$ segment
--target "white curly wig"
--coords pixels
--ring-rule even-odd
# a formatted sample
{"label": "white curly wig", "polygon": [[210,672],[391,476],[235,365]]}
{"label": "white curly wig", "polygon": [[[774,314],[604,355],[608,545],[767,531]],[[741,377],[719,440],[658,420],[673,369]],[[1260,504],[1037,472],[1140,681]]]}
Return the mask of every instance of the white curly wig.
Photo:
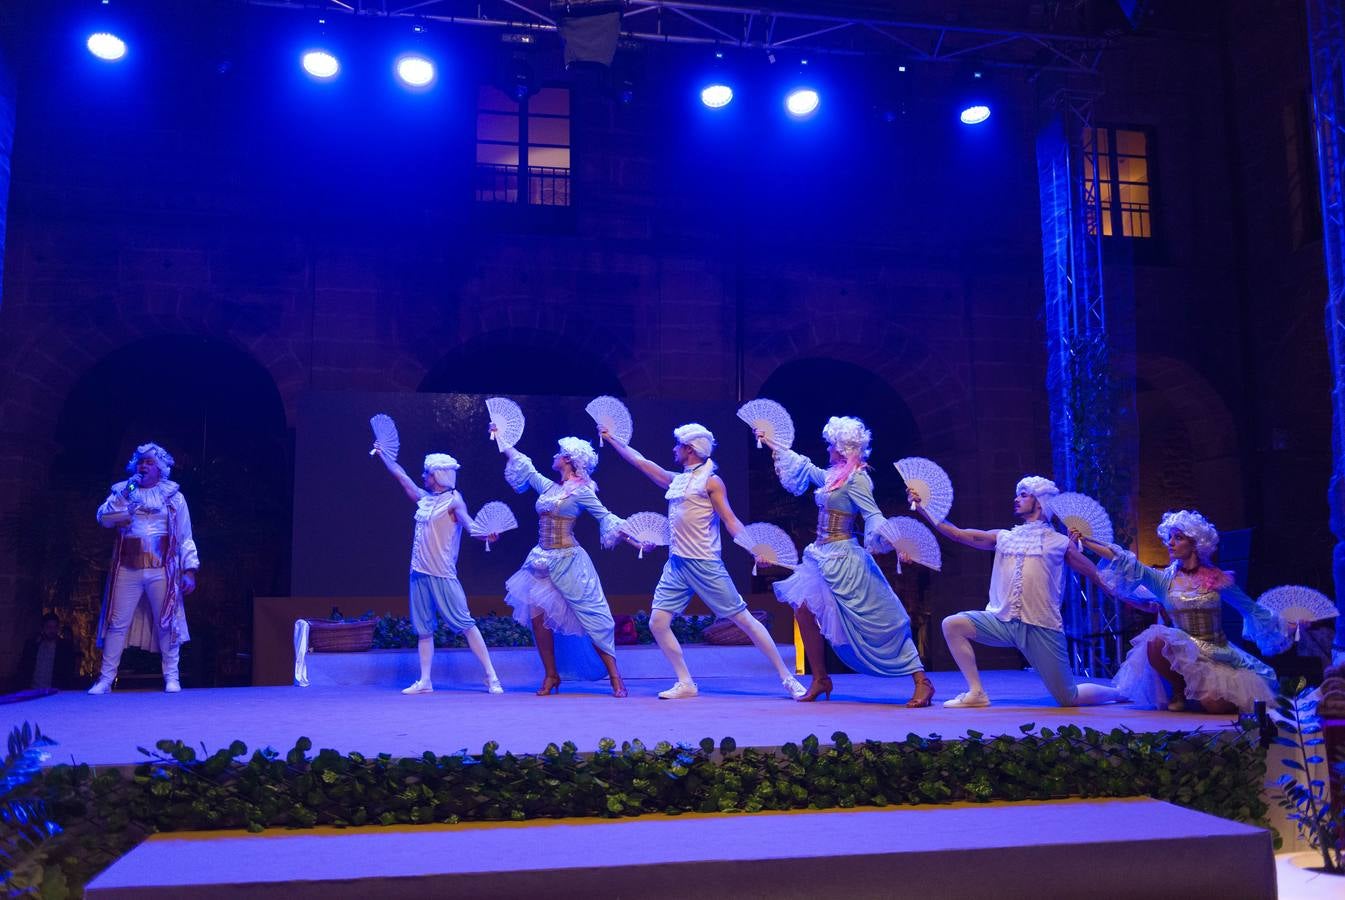
{"label": "white curly wig", "polygon": [[1198,558],[1204,562],[1210,562],[1219,542],[1219,534],[1216,528],[1199,512],[1192,510],[1181,510],[1166,512],[1157,528],[1157,533],[1161,540],[1166,544],[1173,532],[1180,532],[1194,541]]}
{"label": "white curly wig", "polygon": [[697,423],[689,423],[675,429],[673,433],[676,441],[681,444],[688,446],[702,459],[710,459],[716,444],[712,431]]}
{"label": "white curly wig", "polygon": [[445,470],[450,471],[455,471],[460,469],[460,465],[454,457],[445,453],[432,453],[425,456],[424,461],[424,470],[432,473]]}
{"label": "white curly wig", "polygon": [[589,441],[573,436],[561,438],[558,442],[559,452],[561,456],[569,459],[577,474],[585,478],[589,477],[598,464],[599,460],[598,454]]}
{"label": "white curly wig", "polygon": [[165,449],[156,443],[150,442],[137,446],[126,466],[128,474],[135,474],[137,464],[142,457],[152,456],[156,459],[162,478],[168,478],[175,463],[174,457]]}
{"label": "white curly wig", "polygon": [[1049,520],[1053,514],[1050,505],[1050,500],[1061,493],[1054,481],[1041,476],[1029,475],[1022,478],[1016,485],[1015,493],[1025,491],[1036,499],[1041,506],[1045,518]]}
{"label": "white curly wig", "polygon": [[847,456],[852,456],[862,460],[867,459],[870,453],[871,432],[859,418],[844,416],[840,417],[832,416],[822,430],[824,440]]}

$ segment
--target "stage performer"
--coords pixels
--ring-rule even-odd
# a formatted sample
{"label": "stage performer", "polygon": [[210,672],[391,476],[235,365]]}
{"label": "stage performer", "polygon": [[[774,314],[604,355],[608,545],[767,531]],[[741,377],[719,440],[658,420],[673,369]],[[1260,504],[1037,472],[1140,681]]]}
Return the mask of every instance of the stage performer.
{"label": "stage performer", "polygon": [[807,693],[783,661],[766,628],[749,613],[721,559],[720,522],[735,536],[744,528],[730,507],[724,483],[711,458],[716,443],[711,432],[700,424],[689,423],[674,430],[673,458],[683,471],[675,473],[657,465],[601,427],[601,439],[658,486],[666,489],[672,538],[670,555],[654,593],[650,623],[652,633],[678,678],[673,686],[657,695],[664,700],[696,697],[699,691],[687,667],[681,648],[671,628],[672,617],[685,609],[693,594],[701,598],[718,617],[733,619],[774,666],[788,695],[797,699]]}
{"label": "stage performer", "polygon": [[[909,615],[871,555],[855,540],[854,527],[857,514],[864,518],[865,544],[871,548],[885,519],[876,503],[868,463],[871,434],[862,421],[851,417],[831,417],[821,433],[828,446],[829,466],[824,471],[804,456],[788,449],[772,448],[776,472],[784,488],[798,497],[812,486],[818,510],[816,540],[804,550],[802,563],[792,576],[772,585],[778,599],[793,606],[814,678],[801,702],[829,696],[833,685],[825,667],[825,642],[829,640],[838,656],[855,671],[880,676],[912,676],[913,696],[905,705],[911,708],[929,707],[935,690],[926,673],[911,635]],[[768,440],[759,432],[758,441]]]}
{"label": "stage performer", "polygon": [[589,442],[573,436],[561,438],[551,466],[561,480],[555,482],[539,473],[529,457],[508,446],[500,451],[506,456],[505,479],[519,494],[530,488],[539,493],[535,506],[539,519],[539,539],[522,566],[506,583],[506,601],[513,609],[516,621],[531,625],[545,674],[538,696],[559,692],[561,678],[557,670],[554,632],[574,636],[587,636],[603,662],[615,697],[628,696],[615,660],[614,620],[592,560],[572,535],[577,518],[586,511],[598,521],[602,546],[609,549],[621,541],[638,544],[622,532],[623,520],[608,510],[596,496],[597,486],[591,476],[598,463],[598,454]]}
{"label": "stage performer", "polygon": [[[100,615],[98,640],[103,652],[99,677],[88,693],[97,695],[109,693],[116,678],[123,650],[127,644],[160,654],[166,693],[180,692],[179,663],[181,645],[190,639],[183,599],[195,590],[200,563],[187,504],[178,484],[169,479],[175,459],[165,449],[153,442],[137,446],[126,467],[129,478],[113,485],[110,494],[96,512],[99,524],[118,531]],[[140,600],[148,599],[148,610]]]}
{"label": "stage performer", "polygon": [[[934,525],[938,532],[959,544],[995,553],[987,605],[984,611],[967,611],[944,618],[942,628],[950,650],[968,685],[968,690],[942,704],[949,708],[987,707],[991,702],[981,682],[972,642],[1018,649],[1043,681],[1058,705],[1065,706],[1095,705],[1122,699],[1121,693],[1109,686],[1073,680],[1060,611],[1065,565],[1103,589],[1095,566],[1062,534],[1050,527],[1049,501],[1060,491],[1052,481],[1039,476],[1027,476],[1018,482],[1012,507],[1023,523],[1011,529],[980,530],[959,528],[947,520]],[[928,519],[917,493],[908,489],[908,499]]]}
{"label": "stage performer", "polygon": [[1114,544],[1104,544],[1073,532],[1071,536],[1103,558],[1101,578],[1119,596],[1132,598],[1141,586],[1157,598],[1151,609],[1161,620],[1136,636],[1114,682],[1124,696],[1144,707],[1217,713],[1251,712],[1257,699],[1273,704],[1277,695],[1277,677],[1270,667],[1227,640],[1221,620],[1221,604],[1229,603],[1244,619],[1243,638],[1255,642],[1263,654],[1279,654],[1292,646],[1295,623],[1285,623],[1275,612],[1259,605],[1235,584],[1232,576],[1210,562],[1220,540],[1216,528],[1198,512],[1185,510],[1165,513],[1156,531],[1168,550],[1171,563],[1161,571],[1142,564],[1134,554]]}
{"label": "stage performer", "polygon": [[[425,456],[422,477],[423,488],[415,484],[400,465],[383,452],[383,448],[375,441],[374,450],[390,473],[417,507],[409,579],[409,603],[411,620],[418,636],[419,679],[401,692],[406,695],[433,693],[432,670],[435,629],[440,622],[465,636],[469,648],[482,666],[485,686],[490,694],[504,693],[484,640],[469,610],[465,593],[457,575],[457,563],[463,530],[471,533],[473,522],[461,493],[455,490],[459,463],[449,454],[432,453]],[[480,539],[492,541],[497,535],[482,535]]]}

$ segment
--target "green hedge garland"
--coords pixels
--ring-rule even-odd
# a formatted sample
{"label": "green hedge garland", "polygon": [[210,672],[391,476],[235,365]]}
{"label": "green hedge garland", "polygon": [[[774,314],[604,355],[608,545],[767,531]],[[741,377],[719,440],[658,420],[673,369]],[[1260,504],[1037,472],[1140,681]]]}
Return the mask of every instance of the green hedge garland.
{"label": "green hedge garland", "polygon": [[774,752],[737,748],[732,739],[702,741],[699,746],[602,741],[596,752],[582,755],[572,743],[551,744],[540,755],[503,753],[493,741],[479,753],[397,758],[322,750],[313,756],[307,737],[284,755],[268,748],[250,753],[242,742],[203,756],[180,741],[161,740],[132,774],[64,764],[43,771],[32,786],[63,831],[35,849],[43,896],[62,896],[67,885],[81,885],[149,834],[158,831],[381,825],[714,812],[725,813],[946,803],[1149,796],[1238,821],[1264,825],[1268,808],[1262,798],[1266,759],[1253,731],[1102,732],[1070,726],[1054,730],[1028,724],[1019,736],[988,737],[974,731],[964,740],[909,735],[903,742],[853,741],[838,731],[826,747],[814,735]]}

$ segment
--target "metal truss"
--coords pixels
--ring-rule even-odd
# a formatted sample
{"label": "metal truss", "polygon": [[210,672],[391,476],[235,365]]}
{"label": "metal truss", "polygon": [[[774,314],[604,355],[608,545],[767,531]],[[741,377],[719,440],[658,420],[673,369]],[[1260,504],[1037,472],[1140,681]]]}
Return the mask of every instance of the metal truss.
{"label": "metal truss", "polygon": [[[1124,504],[1114,475],[1123,462],[1119,460],[1112,419],[1115,406],[1103,274],[1099,194],[1100,182],[1092,114],[1096,93],[1060,89],[1043,103],[1044,118],[1037,140],[1048,356],[1047,387],[1050,403],[1055,476],[1064,488],[1086,492],[1115,513]],[[1122,604],[1072,574],[1067,583],[1062,612],[1075,673],[1092,677],[1109,677],[1118,669],[1123,650]]]}
{"label": "metal truss", "polygon": [[[1337,541],[1334,553],[1336,606],[1345,612],[1345,535],[1340,524],[1345,508],[1345,4],[1340,0],[1307,0],[1309,43],[1313,84],[1314,110],[1323,219],[1328,290],[1325,307],[1325,321],[1332,374],[1332,440],[1333,474],[1330,493],[1333,527]],[[1345,652],[1345,616],[1338,620],[1335,647],[1338,653]]]}
{"label": "metal truss", "polygon": [[[774,52],[828,53],[852,55],[887,55],[913,62],[973,62],[977,65],[1096,75],[1100,57],[1108,45],[1107,37],[1089,34],[970,26],[910,20],[872,8],[847,14],[824,0],[782,8],[768,4],[674,0],[616,0],[610,6],[623,9],[622,26],[624,36],[639,41],[717,46]],[[469,26],[548,32],[557,30],[557,16],[547,0],[276,0],[240,0],[248,5],[303,9],[324,14],[410,18]]]}

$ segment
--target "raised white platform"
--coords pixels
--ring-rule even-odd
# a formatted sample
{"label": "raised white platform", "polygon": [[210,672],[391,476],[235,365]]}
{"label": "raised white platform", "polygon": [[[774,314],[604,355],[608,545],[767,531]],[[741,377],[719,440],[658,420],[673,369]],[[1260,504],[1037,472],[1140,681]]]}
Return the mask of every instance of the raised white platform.
{"label": "raised white platform", "polygon": [[[310,653],[307,658],[310,687],[341,687],[357,685],[389,685],[408,684],[420,677],[416,650],[375,650],[353,653]],[[753,646],[720,646],[693,644],[682,647],[687,664],[697,678],[774,676],[774,669],[763,654]],[[435,685],[447,689],[479,687],[482,681],[481,668],[469,651],[460,649],[437,649],[432,669]],[[541,683],[543,669],[536,650],[531,647],[491,648],[491,659],[501,680],[506,683]],[[633,645],[617,647],[617,662],[624,679],[651,678],[673,680],[672,669],[656,645]],[[792,645],[777,645],[788,667],[794,667],[795,650]]]}
{"label": "raised white platform", "polygon": [[584,820],[262,833],[220,832],[153,836],[88,884],[87,897],[111,900],[190,896],[196,900],[231,897],[339,900],[345,898],[435,896],[511,898],[520,896],[682,898],[689,897],[888,897],[1103,898],[1176,897],[1264,898],[1276,896],[1275,866],[1270,832],[1151,800],[1135,799],[719,816],[646,817],[613,821]]}

